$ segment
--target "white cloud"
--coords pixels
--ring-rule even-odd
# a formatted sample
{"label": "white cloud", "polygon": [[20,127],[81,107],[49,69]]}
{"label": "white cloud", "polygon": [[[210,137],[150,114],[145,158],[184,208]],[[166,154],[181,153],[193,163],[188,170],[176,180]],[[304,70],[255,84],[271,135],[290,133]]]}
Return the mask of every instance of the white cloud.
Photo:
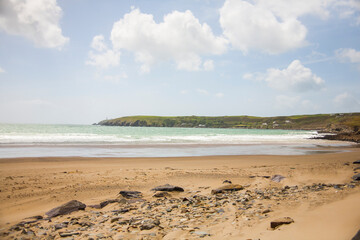
{"label": "white cloud", "polygon": [[335,51],[335,53],[339,60],[346,62],[355,63],[360,63],[360,51],[355,51],[357,50],[349,48],[343,49],[343,48]]}
{"label": "white cloud", "polygon": [[354,18],[355,20],[355,24],[360,25],[360,1],[358,0],[337,0],[339,1],[334,1],[334,7],[338,12],[340,17],[343,18]]}
{"label": "white cloud", "polygon": [[62,9],[57,4],[56,0],[0,0],[0,29],[9,34],[22,36],[29,39],[39,46],[49,48],[60,48],[66,44],[69,40],[69,38],[63,36],[59,23],[59,21],[62,15]]}
{"label": "white cloud", "polygon": [[107,50],[107,47],[105,43],[104,42],[105,40],[103,35],[98,35],[94,37],[92,41],[91,46],[92,48],[98,51],[103,51]]}
{"label": "white cloud", "polygon": [[0,66],[0,73],[5,73],[6,71],[2,68]]}
{"label": "white cloud", "polygon": [[341,108],[342,110],[347,111],[360,111],[360,101],[353,96],[354,95],[347,93],[349,92],[344,92],[344,93],[337,95],[333,100],[336,106]]}
{"label": "white cloud", "polygon": [[279,90],[283,90],[285,91],[290,90],[298,92],[303,92],[311,90],[318,90],[323,88],[325,81],[319,77],[312,73],[311,69],[304,67],[299,60],[294,60],[286,69],[280,70],[282,69],[271,68],[267,70],[264,80],[267,82],[270,87]]}
{"label": "white cloud", "polygon": [[212,71],[214,68],[214,64],[213,60],[206,60],[208,61],[204,61],[203,66],[204,70],[207,71]]}
{"label": "white cloud", "polygon": [[329,8],[335,0],[304,0],[300,1],[296,0],[255,0],[256,4],[260,7],[268,9],[278,16],[283,19],[290,18],[296,18],[305,15],[313,15],[318,16],[323,19],[327,19],[330,15]]}
{"label": "white cloud", "polygon": [[[274,8],[273,11],[266,6],[268,4],[262,4],[261,2],[252,4],[246,1],[238,0],[226,0],[223,6],[220,10],[220,23],[223,29],[225,35],[230,41],[233,47],[240,50],[245,54],[252,49],[257,50],[271,54],[277,54],[306,45],[305,37],[306,39],[307,29],[295,16],[279,16],[281,11]],[[282,6],[280,3],[278,6]]]}
{"label": "white cloud", "polygon": [[264,80],[264,74],[257,72],[253,73],[247,73],[243,75],[243,79],[247,80],[260,81]]}
{"label": "white cloud", "polygon": [[90,59],[85,62],[87,65],[91,65],[99,67],[104,69],[112,66],[116,66],[119,65],[120,61],[120,52],[109,49],[106,45],[104,41],[104,36],[102,35],[98,35],[94,37],[92,41],[91,46],[96,52],[95,52],[91,50],[88,55]]}
{"label": "white cloud", "polygon": [[196,91],[200,94],[205,95],[209,95],[209,92],[207,90],[203,89],[197,89]]}
{"label": "white cloud", "polygon": [[213,68],[212,62],[207,61],[203,62],[201,56],[216,55],[224,53],[227,48],[227,41],[222,37],[216,37],[212,32],[211,28],[205,23],[201,24],[197,18],[188,10],[184,12],[175,11],[164,16],[163,21],[159,23],[154,22],[153,15],[141,13],[139,9],[133,9],[130,13],[125,14],[123,18],[114,23],[111,35],[111,39],[114,49],[119,50],[126,50],[134,53],[136,61],[140,63],[143,72],[150,71],[151,66],[157,62],[166,61],[175,61],[177,69],[189,71],[210,70]]}
{"label": "white cloud", "polygon": [[224,93],[220,92],[218,93],[216,93],[215,96],[219,98],[220,98],[224,97]]}

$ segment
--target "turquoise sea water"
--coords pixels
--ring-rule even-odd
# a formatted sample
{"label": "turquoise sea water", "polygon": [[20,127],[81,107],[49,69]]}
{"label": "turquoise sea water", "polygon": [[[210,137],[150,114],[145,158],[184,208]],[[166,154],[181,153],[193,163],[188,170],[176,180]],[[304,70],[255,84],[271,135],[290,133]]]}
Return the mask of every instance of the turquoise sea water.
{"label": "turquoise sea water", "polygon": [[84,125],[54,125],[0,124],[0,158],[11,157],[57,156],[107,156],[120,157],[187,156],[210,155],[257,154],[302,154],[301,150],[295,150],[302,146],[312,146],[316,144],[325,144],[324,141],[310,139],[320,135],[315,131],[277,130],[253,129],[219,129],[197,128],[161,128],[139,127],[119,127]]}

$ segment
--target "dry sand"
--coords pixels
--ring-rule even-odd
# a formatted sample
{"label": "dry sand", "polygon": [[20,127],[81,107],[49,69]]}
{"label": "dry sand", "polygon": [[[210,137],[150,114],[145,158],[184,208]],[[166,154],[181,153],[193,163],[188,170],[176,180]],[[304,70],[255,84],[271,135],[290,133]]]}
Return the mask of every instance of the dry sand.
{"label": "dry sand", "polygon": [[[135,226],[115,226],[111,221],[110,211],[119,208],[119,203],[111,204],[99,211],[87,207],[86,210],[54,218],[50,223],[43,221],[41,227],[52,229],[52,224],[59,223],[74,216],[82,217],[93,214],[100,218],[109,217],[102,222],[113,229],[111,235],[103,226],[101,230],[93,228],[76,230],[82,232],[73,239],[90,239],[93,230],[100,234],[95,239],[167,239],[196,239],[200,237],[207,239],[332,239],[351,239],[360,228],[360,184],[352,181],[351,177],[356,173],[360,172],[352,162],[360,159],[360,148],[353,147],[346,152],[298,156],[219,156],[197,157],[159,158],[38,158],[0,159],[0,226],[0,232],[9,234],[0,235],[5,239],[23,235],[13,230],[9,231],[10,227],[27,217],[39,215],[70,200],[76,199],[88,205],[99,203],[104,200],[117,198],[120,190],[136,190],[142,192],[149,206],[156,201],[150,188],[167,183],[183,187],[185,192],[173,194],[173,199],[191,198],[194,194],[211,198],[210,203],[206,202],[199,203],[200,205],[211,204],[212,199],[220,202],[213,211],[208,207],[202,216],[192,214],[192,205],[180,206],[175,215],[171,216],[166,212],[160,218],[160,227],[141,231]],[[234,183],[245,186],[244,190],[215,198],[210,190],[222,186],[224,180],[230,180]],[[274,230],[269,228],[271,221],[281,217],[291,217],[296,222],[282,226]],[[140,209],[145,207],[139,203],[132,206],[134,210],[119,218],[148,215]],[[287,177],[278,184],[262,176],[271,176],[278,174]],[[243,209],[241,199],[250,198],[250,209]],[[318,191],[319,183],[328,184],[340,184],[339,187],[328,185]],[[270,193],[269,198],[264,198],[258,191]],[[55,239],[61,238],[57,231],[51,232]],[[162,209],[160,205],[158,211],[153,207],[151,217]],[[179,224],[187,217],[187,226]],[[265,214],[261,213],[266,209],[271,211]],[[45,234],[40,239],[51,237]],[[199,219],[191,219],[192,215]],[[163,200],[162,204],[169,204]],[[182,208],[186,208],[183,215]],[[293,187],[287,190],[286,186]]]}

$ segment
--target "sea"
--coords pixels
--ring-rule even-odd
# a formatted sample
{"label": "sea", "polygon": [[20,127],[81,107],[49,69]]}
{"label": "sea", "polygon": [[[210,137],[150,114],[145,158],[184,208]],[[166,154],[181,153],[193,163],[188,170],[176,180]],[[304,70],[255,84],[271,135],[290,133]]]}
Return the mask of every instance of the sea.
{"label": "sea", "polygon": [[55,125],[33,124],[0,124],[0,158],[35,157],[67,157],[71,156],[86,157],[173,157],[196,156],[225,155],[299,155],[324,153],[330,151],[320,147],[351,145],[349,143],[313,139],[322,135],[315,131],[264,129],[235,129],[201,128],[128,127],[90,125]]}

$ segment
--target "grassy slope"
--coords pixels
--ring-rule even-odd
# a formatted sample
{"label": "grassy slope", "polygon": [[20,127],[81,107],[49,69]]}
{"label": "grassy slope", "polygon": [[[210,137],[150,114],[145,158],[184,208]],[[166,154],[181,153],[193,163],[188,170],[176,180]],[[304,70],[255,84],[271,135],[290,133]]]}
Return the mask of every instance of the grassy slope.
{"label": "grassy slope", "polygon": [[108,120],[101,121],[98,125],[123,126],[142,126],[165,127],[201,127],[224,128],[261,128],[294,129],[305,129],[331,131],[341,130],[358,131],[357,129],[360,128],[360,113],[348,113],[346,114],[328,114],[306,115],[285,116],[273,117],[234,116],[211,117],[191,116],[168,117],[152,116],[134,116],[124,117]]}

